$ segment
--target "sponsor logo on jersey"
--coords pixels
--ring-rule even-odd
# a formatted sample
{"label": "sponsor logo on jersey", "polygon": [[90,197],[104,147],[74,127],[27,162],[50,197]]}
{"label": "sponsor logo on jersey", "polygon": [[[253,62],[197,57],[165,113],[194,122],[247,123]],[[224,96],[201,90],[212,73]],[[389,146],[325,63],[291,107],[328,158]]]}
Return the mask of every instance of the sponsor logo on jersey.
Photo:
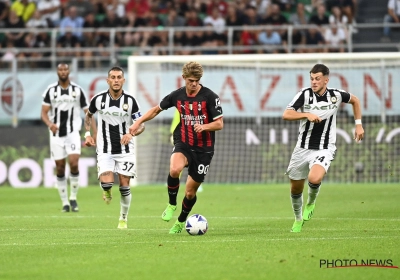
{"label": "sponsor logo on jersey", "polygon": [[101,108],[104,109],[105,106],[105,102],[102,102],[101,104]]}
{"label": "sponsor logo on jersey", "polygon": [[326,106],[320,106],[305,104],[304,107],[304,109],[311,110],[328,110],[338,108],[338,106],[334,104],[324,105]]}
{"label": "sponsor logo on jersey", "polygon": [[77,101],[73,99],[56,99],[52,101],[54,102],[53,103],[57,104],[62,103],[74,103]]}
{"label": "sponsor logo on jersey", "polygon": [[204,115],[192,116],[194,115],[182,115],[181,119],[182,118],[184,122],[184,125],[204,124],[204,121],[202,120],[206,119],[206,116]]}
{"label": "sponsor logo on jersey", "polygon": [[103,110],[99,110],[98,112],[103,115],[105,116],[109,116],[124,117],[125,117],[130,115],[126,112],[111,112]]}

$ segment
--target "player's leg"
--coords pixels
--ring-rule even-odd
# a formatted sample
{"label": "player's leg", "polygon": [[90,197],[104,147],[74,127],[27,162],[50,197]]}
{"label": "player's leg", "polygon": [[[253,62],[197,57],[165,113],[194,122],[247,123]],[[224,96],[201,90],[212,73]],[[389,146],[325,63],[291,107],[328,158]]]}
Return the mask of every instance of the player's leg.
{"label": "player's leg", "polygon": [[177,197],[180,185],[180,175],[184,167],[188,165],[188,160],[185,154],[181,150],[176,148],[171,156],[170,161],[170,168],[167,183],[169,202],[166,209],[164,211],[161,216],[164,221],[168,221],[171,219],[173,214],[176,209],[177,205]]}
{"label": "player's leg", "polygon": [[182,202],[182,207],[180,215],[179,215],[177,220],[169,232],[171,234],[180,233],[184,228],[186,219],[191,211],[197,200],[196,192],[201,183],[199,182],[194,181],[192,177],[189,174],[186,182],[185,195]]}
{"label": "player's leg", "polygon": [[291,232],[300,232],[302,228],[303,224],[302,208],[303,202],[303,192],[305,179],[307,176],[309,170],[308,167],[308,163],[305,159],[308,152],[308,150],[300,148],[295,148],[292,154],[286,173],[290,180],[290,193],[291,203],[293,211],[295,217],[295,221],[292,227]]}
{"label": "player's leg", "polygon": [[64,147],[65,137],[60,138],[53,136],[50,132],[50,142],[51,158],[55,161],[56,167],[56,172],[57,180],[56,184],[62,204],[62,212],[70,212],[70,205],[68,199],[68,194],[67,183],[65,175],[65,171],[66,161],[67,154]]}
{"label": "player's leg", "polygon": [[131,203],[132,196],[130,190],[130,180],[131,176],[126,175],[122,174],[118,174],[120,183],[119,190],[121,195],[120,202],[120,214],[118,228],[121,229],[126,229],[127,227],[127,222],[129,210]]}
{"label": "player's leg", "polygon": [[77,196],[79,188],[79,159],[81,151],[81,143],[80,134],[77,132],[73,132],[66,137],[65,145],[66,153],[68,154],[68,158],[70,169],[70,174],[69,178],[70,184],[70,195],[69,200],[71,207],[72,212],[79,212],[77,201]]}
{"label": "player's leg", "polygon": [[182,202],[182,208],[177,220],[174,225],[169,232],[171,234],[180,233],[185,226],[185,222],[188,216],[191,211],[197,200],[196,194],[199,187],[203,181],[209,169],[210,164],[214,153],[192,153],[192,159],[188,169],[188,177],[186,182],[185,195]]}
{"label": "player's leg", "polygon": [[97,162],[98,176],[100,183],[100,187],[102,188],[103,192],[103,200],[107,203],[105,204],[110,204],[112,199],[112,188],[114,181],[114,176],[115,162],[111,155],[107,154],[99,154],[97,157]]}
{"label": "player's leg", "polygon": [[303,202],[303,192],[305,179],[295,180],[290,179],[291,189],[291,201],[293,212],[295,217],[295,221],[292,227],[291,231],[294,232],[300,232],[302,228],[303,224],[302,208]]}
{"label": "player's leg", "polygon": [[310,163],[310,171],[308,175],[308,196],[307,203],[304,208],[303,219],[306,221],[310,220],[314,213],[316,203],[316,199],[320,191],[320,187],[323,179],[327,172],[330,166],[331,161],[334,159],[335,149],[327,149],[323,150],[315,151],[312,157],[314,159]]}
{"label": "player's leg", "polygon": [[65,171],[66,159],[64,158],[65,159],[60,159],[55,161],[56,166],[57,182],[57,187],[62,204],[63,205],[62,212],[70,212],[70,205],[68,200],[68,196],[67,181],[65,175]]}
{"label": "player's leg", "polygon": [[74,212],[78,212],[79,210],[77,202],[77,196],[79,188],[79,168],[78,164],[80,155],[78,154],[70,154],[68,157],[70,168],[70,174],[69,178],[70,184],[70,195],[69,200],[71,207],[71,211]]}
{"label": "player's leg", "polygon": [[306,221],[310,220],[314,212],[315,206],[315,202],[319,192],[322,180],[325,174],[325,169],[320,165],[313,165],[310,171],[308,178],[308,194],[307,203],[304,208],[303,219]]}

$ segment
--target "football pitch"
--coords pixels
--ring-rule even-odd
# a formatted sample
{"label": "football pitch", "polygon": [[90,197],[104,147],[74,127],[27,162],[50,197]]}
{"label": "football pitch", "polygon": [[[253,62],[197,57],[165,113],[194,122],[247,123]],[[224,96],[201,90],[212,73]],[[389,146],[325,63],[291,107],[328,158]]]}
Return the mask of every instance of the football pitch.
{"label": "football pitch", "polygon": [[[243,185],[204,184],[204,191],[198,194],[198,200],[191,214],[200,213],[208,219],[209,231],[204,236],[191,236],[185,232],[170,236],[168,232],[180,210],[180,204],[184,191],[182,186],[178,198],[178,210],[172,220],[168,223],[161,220],[160,216],[167,204],[167,193],[165,185],[132,187],[132,199],[127,230],[117,230],[119,211],[119,189],[114,185],[112,204],[106,205],[102,200],[100,187],[81,188],[78,195],[79,213],[61,213],[61,203],[56,189],[15,189],[8,187],[0,187],[0,279],[183,279],[228,279],[400,279],[400,235],[400,186],[396,184],[323,184],[318,198],[314,217],[303,225],[302,233],[289,233],[294,220],[291,207],[288,184]],[[304,201],[308,197],[305,190]]]}

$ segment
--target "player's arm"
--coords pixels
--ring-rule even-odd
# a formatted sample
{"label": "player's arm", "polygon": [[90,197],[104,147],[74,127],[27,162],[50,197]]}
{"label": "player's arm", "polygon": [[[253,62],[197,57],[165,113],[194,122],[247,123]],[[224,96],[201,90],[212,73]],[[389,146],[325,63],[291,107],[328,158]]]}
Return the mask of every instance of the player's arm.
{"label": "player's arm", "polygon": [[89,111],[86,107],[86,109],[83,109],[85,113],[85,128],[86,132],[89,131],[89,133],[95,142],[96,142],[97,132],[97,127],[96,122],[93,117],[93,114],[91,114],[92,117],[90,118],[89,122],[89,129],[86,128],[86,115],[87,115]]}
{"label": "player's arm", "polygon": [[223,118],[221,117],[212,122],[207,124],[195,124],[194,126],[194,130],[196,133],[200,133],[204,131],[215,131],[222,130],[224,124],[223,123]]}
{"label": "player's arm", "polygon": [[362,140],[364,137],[364,130],[362,126],[361,118],[362,118],[360,101],[359,100],[355,95],[351,94],[350,95],[350,99],[348,103],[352,105],[355,122],[355,127],[354,138],[357,142]]}
{"label": "player's arm", "polygon": [[120,143],[123,145],[128,145],[131,140],[134,136],[137,136],[141,134],[145,129],[145,127],[143,123],[141,124],[140,124],[138,129],[137,129],[135,134],[134,135],[130,133],[125,134],[121,139]]}
{"label": "player's arm", "polygon": [[321,122],[321,118],[314,114],[305,112],[299,112],[293,109],[289,108],[285,110],[282,117],[284,119],[282,120],[293,121],[304,119],[308,119],[311,123],[312,122],[318,123]]}
{"label": "player's arm", "polygon": [[[160,105],[157,105],[147,111],[143,116],[139,118],[131,125],[129,129],[129,133],[134,136],[138,135],[139,130],[141,126],[144,122],[148,121],[156,117],[162,110],[159,106]],[[139,135],[141,133],[140,131]]]}
{"label": "player's arm", "polygon": [[58,129],[57,125],[50,121],[49,116],[48,118],[48,113],[50,110],[51,106],[49,105],[42,105],[41,116],[42,121],[46,124],[45,125],[53,132],[54,135],[56,133]]}
{"label": "player's arm", "polygon": [[141,123],[138,129],[135,134],[135,136],[137,136],[141,134],[145,129],[145,125],[142,123]]}
{"label": "player's arm", "polygon": [[[90,130],[92,126],[96,127],[96,125],[91,123],[93,123],[93,114],[90,113],[88,109],[86,112],[84,123],[85,129],[86,131],[84,136],[85,140],[85,145],[89,147],[94,146],[95,146],[95,141],[93,137],[91,136],[91,132]],[[97,128],[95,128],[96,130],[97,133]]]}

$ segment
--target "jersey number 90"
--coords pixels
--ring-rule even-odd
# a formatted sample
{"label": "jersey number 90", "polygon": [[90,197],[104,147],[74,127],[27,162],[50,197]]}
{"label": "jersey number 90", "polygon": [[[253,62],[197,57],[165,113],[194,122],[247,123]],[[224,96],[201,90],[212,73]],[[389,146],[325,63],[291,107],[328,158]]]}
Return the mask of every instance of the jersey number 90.
{"label": "jersey number 90", "polygon": [[209,167],[209,165],[206,166],[202,164],[201,163],[198,167],[198,174],[207,174]]}

